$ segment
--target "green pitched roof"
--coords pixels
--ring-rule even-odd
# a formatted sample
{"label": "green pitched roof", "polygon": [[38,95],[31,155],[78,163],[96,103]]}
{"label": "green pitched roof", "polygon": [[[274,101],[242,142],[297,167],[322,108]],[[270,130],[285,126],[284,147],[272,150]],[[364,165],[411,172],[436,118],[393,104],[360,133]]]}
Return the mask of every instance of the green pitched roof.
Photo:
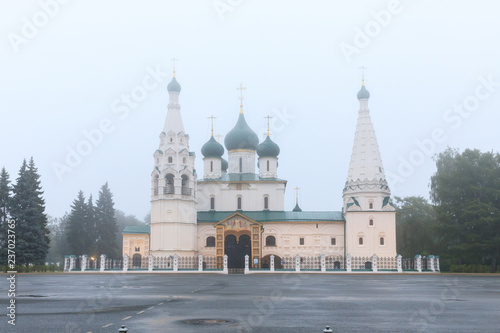
{"label": "green pitched roof", "polygon": [[[318,221],[345,221],[342,212],[338,211],[262,211],[237,211],[241,214],[249,218],[258,222],[270,222],[274,221],[293,222]],[[234,211],[200,211],[197,213],[198,217],[198,223],[216,223],[226,218],[235,213]]]}
{"label": "green pitched roof", "polygon": [[150,226],[146,225],[143,225],[139,226],[128,226],[123,230],[122,234],[149,234],[150,232]]}
{"label": "green pitched roof", "polygon": [[258,174],[248,173],[242,173],[240,174],[227,174],[223,175],[219,178],[213,179],[202,179],[197,181],[202,182],[236,182],[240,181],[244,182],[261,181],[275,181],[286,182],[285,180],[277,178],[261,178]]}

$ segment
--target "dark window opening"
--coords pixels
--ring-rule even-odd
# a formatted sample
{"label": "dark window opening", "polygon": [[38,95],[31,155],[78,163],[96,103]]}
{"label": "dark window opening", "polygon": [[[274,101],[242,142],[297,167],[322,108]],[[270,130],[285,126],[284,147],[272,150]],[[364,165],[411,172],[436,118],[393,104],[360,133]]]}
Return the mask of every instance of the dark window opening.
{"label": "dark window opening", "polygon": [[264,197],[264,209],[269,209],[269,199],[268,197]]}
{"label": "dark window opening", "polygon": [[363,239],[361,236],[359,239],[359,245],[363,245]]}
{"label": "dark window opening", "polygon": [[304,245],[304,238],[300,238],[299,243],[300,245]]}
{"label": "dark window opening", "polygon": [[276,240],[274,236],[267,236],[266,239],[266,246],[276,246]]}
{"label": "dark window opening", "polygon": [[213,210],[215,209],[215,199],[216,198],[212,197],[210,199],[210,209]]}
{"label": "dark window opening", "polygon": [[242,209],[242,199],[243,198],[239,197],[237,199],[237,209],[240,210]]}
{"label": "dark window opening", "polygon": [[331,245],[334,245],[335,247],[336,243],[336,238],[331,238]]}
{"label": "dark window opening", "polygon": [[206,238],[206,247],[215,247],[215,238],[214,236],[210,236]]}

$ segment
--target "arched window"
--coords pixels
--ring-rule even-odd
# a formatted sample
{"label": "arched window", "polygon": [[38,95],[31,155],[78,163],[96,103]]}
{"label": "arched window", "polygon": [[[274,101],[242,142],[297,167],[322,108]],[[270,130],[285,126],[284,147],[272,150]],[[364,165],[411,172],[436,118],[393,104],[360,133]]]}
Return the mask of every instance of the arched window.
{"label": "arched window", "polygon": [[206,238],[206,247],[215,247],[215,238],[214,236],[210,236]]}
{"label": "arched window", "polygon": [[264,209],[269,209],[269,197],[265,196],[267,197],[264,197]]}
{"label": "arched window", "polygon": [[183,160],[183,164],[186,164],[186,158],[184,156]]}
{"label": "arched window", "polygon": [[363,245],[363,237],[359,237],[359,241],[358,239],[359,245]]}
{"label": "arched window", "polygon": [[137,253],[133,255],[132,260],[132,267],[136,268],[140,268],[141,266],[142,257],[141,254]]}
{"label": "arched window", "polygon": [[168,158],[168,163],[172,163],[173,161],[173,159],[170,155]]}
{"label": "arched window", "polygon": [[371,201],[369,204],[369,209],[373,209],[373,204]]}
{"label": "arched window", "polygon": [[385,242],[384,237],[380,237],[380,245],[384,245]]}
{"label": "arched window", "polygon": [[172,174],[167,174],[165,177],[165,181],[164,194],[173,194],[174,192],[174,175]]}
{"label": "arched window", "polygon": [[189,177],[186,175],[182,175],[181,178],[181,193],[184,195],[189,195],[191,194],[191,190],[189,187]]}
{"label": "arched window", "polygon": [[173,138],[171,136],[170,140],[171,144],[173,142]]}
{"label": "arched window", "polygon": [[243,198],[239,197],[237,199],[237,209],[240,210],[242,209],[242,199]]}
{"label": "arched window", "polygon": [[210,172],[213,172],[213,161],[210,161]]}
{"label": "arched window", "polygon": [[269,171],[270,167],[270,163],[268,159],[267,161],[267,171]]}
{"label": "arched window", "polygon": [[243,166],[243,161],[241,157],[239,159],[239,172],[242,172]]}
{"label": "arched window", "polygon": [[374,225],[374,223],[373,219],[370,219],[369,221],[369,225],[372,226]]}
{"label": "arched window", "polygon": [[159,178],[159,175],[155,175],[154,177],[153,186],[154,195],[158,195]]}
{"label": "arched window", "polygon": [[267,236],[266,239],[266,246],[276,246],[276,240],[274,236]]}
{"label": "arched window", "polygon": [[215,199],[216,198],[212,197],[210,199],[210,209],[213,210],[215,209]]}

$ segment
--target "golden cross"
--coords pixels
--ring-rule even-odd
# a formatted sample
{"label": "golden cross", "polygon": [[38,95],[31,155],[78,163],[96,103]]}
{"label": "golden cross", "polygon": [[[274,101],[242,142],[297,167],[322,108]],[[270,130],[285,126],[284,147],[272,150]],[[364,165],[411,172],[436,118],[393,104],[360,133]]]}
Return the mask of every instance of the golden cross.
{"label": "golden cross", "polygon": [[236,89],[239,90],[240,90],[240,95],[239,100],[240,98],[240,113],[243,113],[243,101],[244,97],[243,96],[243,90],[246,90],[246,87],[242,86],[244,85],[240,83],[240,86]]}
{"label": "golden cross", "polygon": [[180,60],[178,59],[174,57],[174,58],[171,59],[171,60],[173,63],[173,77],[175,77],[175,67],[176,61]]}
{"label": "golden cross", "polygon": [[296,192],[296,204],[298,204],[298,197],[300,188],[298,187],[294,188],[294,189]]}
{"label": "golden cross", "polygon": [[362,84],[364,87],[364,76],[365,70],[368,68],[366,67],[364,65],[358,68],[362,70]]}
{"label": "golden cross", "polygon": [[217,142],[220,143],[220,138],[224,137],[223,136],[219,134],[214,137],[217,137]]}
{"label": "golden cross", "polygon": [[267,136],[271,135],[270,134],[270,119],[274,118],[273,117],[268,115],[269,116],[263,117],[267,119]]}
{"label": "golden cross", "polygon": [[211,135],[213,138],[213,129],[214,131],[213,126],[213,120],[217,118],[213,116],[211,116],[206,118],[211,119]]}

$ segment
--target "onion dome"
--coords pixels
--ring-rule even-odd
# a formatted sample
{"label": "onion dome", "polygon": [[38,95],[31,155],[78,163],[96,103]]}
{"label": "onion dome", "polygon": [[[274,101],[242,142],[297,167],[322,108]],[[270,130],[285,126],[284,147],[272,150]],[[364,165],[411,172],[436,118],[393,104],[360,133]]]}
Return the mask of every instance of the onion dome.
{"label": "onion dome", "polygon": [[259,157],[276,157],[280,154],[280,149],[278,145],[270,139],[269,134],[264,141],[260,144],[258,145],[257,149],[257,153]]}
{"label": "onion dome", "polygon": [[223,171],[227,171],[228,167],[228,161],[223,158],[222,157],[221,164],[221,170]]}
{"label": "onion dome", "polygon": [[370,95],[369,91],[365,88],[364,84],[363,84],[360,90],[357,94],[357,96],[358,100],[365,99],[369,99]]}
{"label": "onion dome", "polygon": [[201,151],[202,155],[206,158],[221,158],[221,157],[224,153],[224,149],[222,145],[215,140],[213,136],[211,136],[209,140],[202,146]]}
{"label": "onion dome", "polygon": [[173,77],[171,81],[168,85],[167,88],[168,92],[179,92],[181,91],[181,87],[179,83],[177,81],[175,77]]}
{"label": "onion dome", "polygon": [[235,126],[226,136],[224,142],[227,150],[229,151],[239,149],[243,149],[256,150],[259,143],[258,135],[248,126],[244,117],[243,113],[240,113],[238,120]]}

